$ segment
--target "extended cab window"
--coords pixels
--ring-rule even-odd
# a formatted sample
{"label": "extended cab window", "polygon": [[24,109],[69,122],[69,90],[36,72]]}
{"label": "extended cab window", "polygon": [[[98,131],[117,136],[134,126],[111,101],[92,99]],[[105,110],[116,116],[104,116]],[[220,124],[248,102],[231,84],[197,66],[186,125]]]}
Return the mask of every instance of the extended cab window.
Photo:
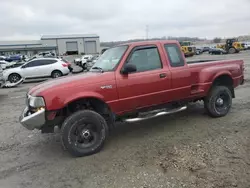
{"label": "extended cab window", "polygon": [[174,44],[165,44],[164,47],[167,54],[168,55],[171,67],[178,67],[183,66],[185,65],[184,60],[182,56],[182,53],[179,48],[178,45]]}
{"label": "extended cab window", "polygon": [[162,65],[161,60],[159,55],[158,50],[156,46],[150,46],[152,47],[147,47],[143,48],[135,49],[130,56],[128,62],[129,64],[133,64],[136,66],[137,70],[136,72],[141,72],[153,70],[160,69],[162,68]]}

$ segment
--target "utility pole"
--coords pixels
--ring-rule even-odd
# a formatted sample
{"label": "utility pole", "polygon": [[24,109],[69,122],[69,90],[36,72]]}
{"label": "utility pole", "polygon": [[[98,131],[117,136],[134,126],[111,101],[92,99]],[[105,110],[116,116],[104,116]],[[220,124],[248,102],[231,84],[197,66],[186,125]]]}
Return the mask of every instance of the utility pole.
{"label": "utility pole", "polygon": [[149,30],[148,25],[146,25],[146,40],[148,40],[148,36]]}

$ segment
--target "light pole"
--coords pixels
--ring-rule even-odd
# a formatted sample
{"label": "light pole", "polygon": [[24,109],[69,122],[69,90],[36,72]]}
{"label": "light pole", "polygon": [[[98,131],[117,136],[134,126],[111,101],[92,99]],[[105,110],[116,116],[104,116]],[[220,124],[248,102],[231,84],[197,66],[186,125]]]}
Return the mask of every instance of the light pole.
{"label": "light pole", "polygon": [[148,37],[149,29],[148,25],[146,25],[146,40],[148,40]]}

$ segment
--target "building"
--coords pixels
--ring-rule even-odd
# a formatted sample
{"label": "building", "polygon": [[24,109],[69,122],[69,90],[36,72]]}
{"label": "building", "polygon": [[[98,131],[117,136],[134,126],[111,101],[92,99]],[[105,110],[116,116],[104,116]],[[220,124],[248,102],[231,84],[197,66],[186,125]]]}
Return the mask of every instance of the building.
{"label": "building", "polygon": [[0,54],[3,55],[22,54],[30,56],[32,56],[40,52],[47,51],[51,51],[56,52],[57,46],[48,46],[43,44],[42,41],[38,40],[37,41],[33,40],[31,41],[0,41]]}
{"label": "building", "polygon": [[46,35],[42,36],[40,40],[24,41],[0,41],[0,55],[22,54],[30,56],[32,56],[38,53],[47,51],[51,51],[59,55],[66,54],[70,55],[77,54],[96,54],[100,53],[101,48],[100,47],[100,43],[99,36],[97,35],[89,35],[91,34],[86,35],[82,34],[83,35]]}
{"label": "building", "polygon": [[57,46],[57,52],[58,54],[62,54],[67,53],[68,55],[77,54],[95,54],[100,53],[100,43],[99,36],[95,35],[45,35],[41,37],[41,40],[44,45],[51,46]]}

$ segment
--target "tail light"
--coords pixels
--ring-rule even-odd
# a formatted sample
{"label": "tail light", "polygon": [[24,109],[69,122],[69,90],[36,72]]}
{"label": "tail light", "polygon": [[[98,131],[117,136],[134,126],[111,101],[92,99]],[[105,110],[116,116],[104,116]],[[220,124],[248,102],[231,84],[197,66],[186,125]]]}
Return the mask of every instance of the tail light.
{"label": "tail light", "polygon": [[63,67],[67,67],[70,66],[66,63],[63,63],[62,65]]}

